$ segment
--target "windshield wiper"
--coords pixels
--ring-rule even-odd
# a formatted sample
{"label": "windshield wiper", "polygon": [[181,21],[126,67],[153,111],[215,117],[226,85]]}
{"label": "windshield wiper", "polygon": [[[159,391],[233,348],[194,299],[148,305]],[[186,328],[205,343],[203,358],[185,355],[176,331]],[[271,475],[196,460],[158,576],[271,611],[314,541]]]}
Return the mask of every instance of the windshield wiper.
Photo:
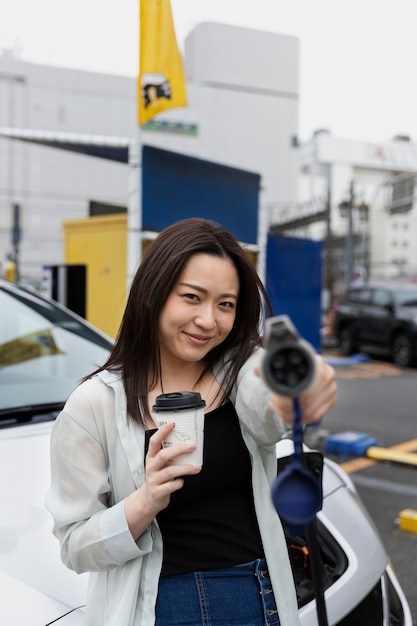
{"label": "windshield wiper", "polygon": [[34,422],[38,423],[55,419],[58,412],[62,410],[65,402],[55,402],[49,403],[11,407],[0,409],[0,429],[11,425],[32,423]]}

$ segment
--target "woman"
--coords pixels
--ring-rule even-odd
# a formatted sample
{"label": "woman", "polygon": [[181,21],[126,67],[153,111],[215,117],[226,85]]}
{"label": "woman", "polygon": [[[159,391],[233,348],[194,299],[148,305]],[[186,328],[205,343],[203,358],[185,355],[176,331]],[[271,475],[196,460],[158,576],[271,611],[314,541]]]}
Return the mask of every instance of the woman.
{"label": "woman", "polygon": [[[54,425],[51,445],[52,481],[46,504],[54,517],[54,532],[60,541],[63,563],[77,572],[91,571],[85,623],[97,626],[201,626],[259,626],[276,624],[299,625],[296,598],[284,534],[270,497],[270,486],[276,474],[275,444],[283,434],[283,421],[291,423],[293,412],[291,400],[270,393],[255,372],[262,352],[259,325],[267,296],[252,264],[234,237],[214,222],[196,218],[176,223],[158,235],[135,274],[117,340],[107,362],[74,391]],[[184,442],[165,449],[160,446],[172,427],[170,423],[156,431],[151,409],[158,394],[186,390],[198,391],[206,404],[203,466],[171,464],[171,460],[193,448]],[[317,356],[318,375],[314,385],[300,400],[305,423],[319,421],[336,400],[334,370]]]}

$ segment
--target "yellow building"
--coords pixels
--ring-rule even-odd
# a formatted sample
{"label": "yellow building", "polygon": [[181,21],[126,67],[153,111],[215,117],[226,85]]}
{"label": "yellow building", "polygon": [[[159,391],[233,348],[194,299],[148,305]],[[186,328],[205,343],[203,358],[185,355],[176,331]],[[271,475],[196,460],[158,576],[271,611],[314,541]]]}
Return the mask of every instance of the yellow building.
{"label": "yellow building", "polygon": [[77,220],[65,221],[63,224],[65,240],[64,245],[64,259],[66,264],[81,264],[86,266],[86,319],[112,337],[116,337],[126,303],[127,291],[127,214],[115,214]]}

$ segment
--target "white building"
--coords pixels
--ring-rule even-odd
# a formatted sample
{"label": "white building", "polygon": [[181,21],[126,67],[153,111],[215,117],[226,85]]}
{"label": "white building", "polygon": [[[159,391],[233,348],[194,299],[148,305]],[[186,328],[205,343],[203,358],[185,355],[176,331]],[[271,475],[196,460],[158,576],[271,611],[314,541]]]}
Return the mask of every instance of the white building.
{"label": "white building", "polygon": [[[345,246],[350,236],[352,247],[352,273],[359,278],[379,277],[392,278],[400,277],[411,279],[417,276],[417,206],[414,188],[417,171],[417,145],[407,137],[399,136],[388,142],[374,143],[333,138],[327,131],[319,131],[300,150],[299,202],[295,207],[289,207],[281,214],[280,221],[288,222],[301,215],[307,216],[324,210],[330,205],[329,218],[298,229],[298,235],[329,240],[327,250],[332,259],[331,269],[337,288],[347,280]],[[349,229],[349,213],[353,218]],[[351,202],[354,208],[350,212]]]}
{"label": "white building", "polygon": [[[63,250],[62,221],[88,216],[90,200],[125,206],[128,175],[126,166],[33,144],[0,138],[0,261],[10,250],[11,206],[16,203],[21,206],[21,219],[22,237],[20,245],[20,263],[22,279],[39,280],[42,265],[62,262]],[[0,56],[0,127],[46,131],[130,136],[134,131],[135,99],[135,85],[132,79],[37,65],[21,61],[9,53]]]}
{"label": "white building", "polygon": [[[297,159],[299,42],[293,37],[218,24],[207,23],[197,26],[190,34],[185,43],[185,65],[189,107],[167,111],[154,119],[140,133],[141,142],[262,174],[260,248],[267,231],[267,207],[295,203],[297,196]],[[86,217],[94,203],[126,206],[128,201],[128,167],[124,165],[0,137],[0,260],[4,260],[11,247],[11,206],[18,203],[21,207],[22,238],[19,246],[20,277],[34,282],[40,278],[42,266],[62,262],[63,244],[61,223],[65,220]],[[9,54],[0,56],[0,128],[107,136],[135,139],[138,135],[136,109],[136,77],[120,77],[26,63]]]}

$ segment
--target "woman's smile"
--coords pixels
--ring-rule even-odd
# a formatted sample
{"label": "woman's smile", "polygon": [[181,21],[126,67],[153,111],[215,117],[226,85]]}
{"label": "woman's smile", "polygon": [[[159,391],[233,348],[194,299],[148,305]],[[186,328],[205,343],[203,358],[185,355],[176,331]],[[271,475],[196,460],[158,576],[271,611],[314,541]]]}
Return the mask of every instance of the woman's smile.
{"label": "woman's smile", "polygon": [[204,336],[190,333],[183,331],[185,335],[189,340],[192,343],[196,345],[206,345],[213,338],[209,336]]}

